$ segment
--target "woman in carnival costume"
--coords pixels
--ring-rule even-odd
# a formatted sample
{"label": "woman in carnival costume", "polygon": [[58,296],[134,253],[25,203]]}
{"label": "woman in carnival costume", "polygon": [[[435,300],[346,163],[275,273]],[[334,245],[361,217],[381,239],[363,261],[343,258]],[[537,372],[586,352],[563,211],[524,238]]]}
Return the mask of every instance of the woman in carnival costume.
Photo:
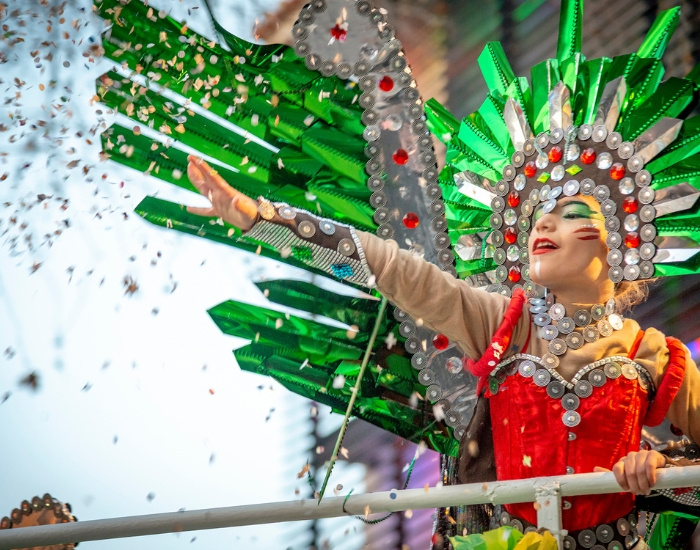
{"label": "woman in carnival costume", "polygon": [[[372,287],[397,306],[408,337],[420,327],[434,329],[444,341],[432,341],[437,350],[456,344],[470,360],[446,366],[456,374],[464,367],[478,380],[476,412],[462,419],[460,397],[449,378],[423,366],[427,355],[417,352],[412,361],[432,401],[446,400],[446,421],[460,441],[458,480],[506,480],[612,470],[624,492],[606,496],[579,496],[563,501],[564,548],[629,548],[641,542],[636,531],[635,495],[649,495],[658,469],[680,463],[652,449],[640,449],[642,426],[655,426],[668,419],[693,441],[700,441],[700,374],[684,344],[653,329],[643,330],[623,313],[645,295],[646,282],[651,278],[699,272],[700,222],[696,201],[700,184],[700,117],[683,120],[698,102],[700,71],[662,82],[661,56],[680,17],[678,9],[662,12],[636,54],[586,61],[581,52],[582,1],[563,1],[557,56],[533,67],[531,82],[513,75],[499,43],[489,43],[479,61],[491,92],[480,109],[460,122],[435,103],[426,104],[429,129],[448,146],[447,164],[439,178],[445,200],[429,202],[435,250],[401,250],[397,242],[421,223],[421,216],[400,207],[393,210],[384,207],[391,192],[402,194],[401,166],[413,167],[426,197],[440,196],[422,116],[409,85],[399,111],[412,119],[409,131],[387,146],[377,136],[401,129],[396,112],[377,122],[381,99],[404,76],[405,63],[392,65],[393,78],[362,78],[367,167],[379,237],[287,204],[241,194],[199,157],[190,157],[187,174],[198,191],[211,200],[211,207],[188,209],[190,213],[218,217],[245,232],[241,241],[286,250],[305,250],[302,262],[353,283]],[[296,54],[306,55],[307,66],[347,78],[353,69],[310,52],[313,20],[331,8],[320,0],[309,5],[295,28]],[[495,521],[527,531],[537,524],[536,512],[531,503],[506,505]],[[352,23],[331,27],[332,43],[351,39]],[[455,270],[444,215],[462,222],[448,229],[458,257]],[[690,490],[686,505],[698,506],[699,497]],[[364,17],[374,12],[358,1],[358,13]],[[367,75],[369,67],[355,64],[355,72]],[[404,144],[413,138],[414,150]],[[394,105],[387,99],[385,113]]]}
{"label": "woman in carnival costume", "polygon": [[[627,125],[618,123],[619,112],[628,98],[626,79],[623,75],[608,82],[597,106],[575,104],[573,94],[563,81],[549,93],[550,126],[532,137],[515,100],[508,99],[502,125],[517,123],[508,148],[514,150],[495,184],[491,240],[510,281],[528,280],[546,290],[542,297],[527,298],[525,289],[518,289],[509,297],[476,289],[387,240],[329,222],[285,205],[253,200],[232,188],[202,160],[192,157],[187,174],[198,190],[212,201],[212,208],[189,209],[192,213],[220,217],[245,231],[245,238],[285,247],[301,238],[329,250],[325,264],[351,264],[364,283],[374,282],[379,292],[403,310],[458,343],[468,357],[481,358],[467,366],[481,381],[480,391],[489,403],[497,478],[501,480],[612,470],[625,492],[605,497],[581,495],[564,501],[563,524],[569,532],[564,547],[617,541],[628,547],[637,541],[633,522],[627,521],[634,508],[634,494],[649,494],[656,481],[656,470],[675,463],[656,450],[639,450],[642,425],[658,425],[665,417],[696,441],[700,441],[700,375],[685,346],[653,329],[641,330],[637,322],[620,315],[644,295],[645,280],[655,276],[655,260],[664,258],[664,251],[654,243],[659,230],[654,220],[675,212],[674,201],[686,210],[682,197],[698,193],[664,164],[653,162],[664,149],[672,148],[681,160],[686,143],[682,120],[667,116]],[[506,505],[503,518],[522,528],[536,524],[536,513],[531,503]],[[462,443],[462,472],[469,470],[469,431]],[[473,150],[490,144],[485,136],[476,146],[468,140],[448,146]],[[650,186],[661,174],[665,184],[661,189]]]}

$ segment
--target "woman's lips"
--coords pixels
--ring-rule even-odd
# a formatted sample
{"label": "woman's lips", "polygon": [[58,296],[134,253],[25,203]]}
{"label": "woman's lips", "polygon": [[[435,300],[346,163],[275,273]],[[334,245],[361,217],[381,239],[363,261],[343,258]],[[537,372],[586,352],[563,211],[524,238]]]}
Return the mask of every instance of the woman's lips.
{"label": "woman's lips", "polygon": [[540,255],[556,251],[558,249],[557,245],[548,239],[536,239],[533,245],[533,255]]}

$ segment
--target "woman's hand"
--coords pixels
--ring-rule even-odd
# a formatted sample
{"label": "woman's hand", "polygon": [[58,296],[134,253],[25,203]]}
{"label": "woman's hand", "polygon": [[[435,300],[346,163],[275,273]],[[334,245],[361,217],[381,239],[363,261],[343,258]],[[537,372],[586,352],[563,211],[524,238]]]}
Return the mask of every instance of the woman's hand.
{"label": "woman's hand", "polygon": [[251,229],[258,217],[257,202],[233,188],[213,169],[203,160],[190,154],[187,158],[189,162],[187,172],[189,179],[201,194],[208,198],[211,203],[211,207],[187,207],[188,212],[203,216],[219,217],[244,231]]}
{"label": "woman's hand", "polygon": [[[648,495],[655,484],[657,479],[657,469],[665,467],[666,461],[664,456],[657,451],[651,450],[645,450],[637,452],[631,452],[614,464],[612,470],[618,483],[622,489],[629,491],[635,494],[641,494]],[[596,467],[593,471],[609,471],[607,469]]]}

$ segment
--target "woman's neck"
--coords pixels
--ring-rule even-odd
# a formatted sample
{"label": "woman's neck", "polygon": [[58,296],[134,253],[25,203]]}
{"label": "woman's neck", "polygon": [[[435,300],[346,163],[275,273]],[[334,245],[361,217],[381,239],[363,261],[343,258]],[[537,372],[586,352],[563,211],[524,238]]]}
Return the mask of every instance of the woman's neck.
{"label": "woman's neck", "polygon": [[564,306],[569,316],[577,310],[582,308],[586,309],[595,304],[606,304],[608,300],[614,296],[614,286],[612,282],[607,279],[606,284],[597,285],[593,284],[586,288],[570,288],[553,290],[552,293],[556,302]]}

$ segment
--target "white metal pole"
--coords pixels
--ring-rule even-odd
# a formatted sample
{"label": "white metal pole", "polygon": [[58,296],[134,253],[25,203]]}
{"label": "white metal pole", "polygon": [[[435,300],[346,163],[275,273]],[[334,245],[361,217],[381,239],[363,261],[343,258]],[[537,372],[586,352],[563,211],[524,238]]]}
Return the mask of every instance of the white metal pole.
{"label": "white metal pole", "polygon": [[[523,502],[533,502],[537,499],[536,488],[546,486],[559,486],[561,497],[618,492],[619,488],[612,473],[589,473],[501,482],[479,483],[430,488],[353,495],[348,498],[334,497],[325,499],[319,504],[314,500],[303,500],[127,517],[4,530],[0,530],[0,550],[66,543],[149,535],[167,533],[334,517],[346,515],[365,515],[369,513],[382,513],[424,508],[432,508],[468,504],[488,503],[499,504]],[[700,486],[700,468],[690,467],[659,470],[657,488]]]}
{"label": "white metal pole", "polygon": [[558,548],[562,548],[562,543],[564,535],[562,532],[562,512],[561,487],[559,483],[549,482],[536,487],[536,494],[537,522],[538,526],[549,530],[552,534],[557,542]]}

